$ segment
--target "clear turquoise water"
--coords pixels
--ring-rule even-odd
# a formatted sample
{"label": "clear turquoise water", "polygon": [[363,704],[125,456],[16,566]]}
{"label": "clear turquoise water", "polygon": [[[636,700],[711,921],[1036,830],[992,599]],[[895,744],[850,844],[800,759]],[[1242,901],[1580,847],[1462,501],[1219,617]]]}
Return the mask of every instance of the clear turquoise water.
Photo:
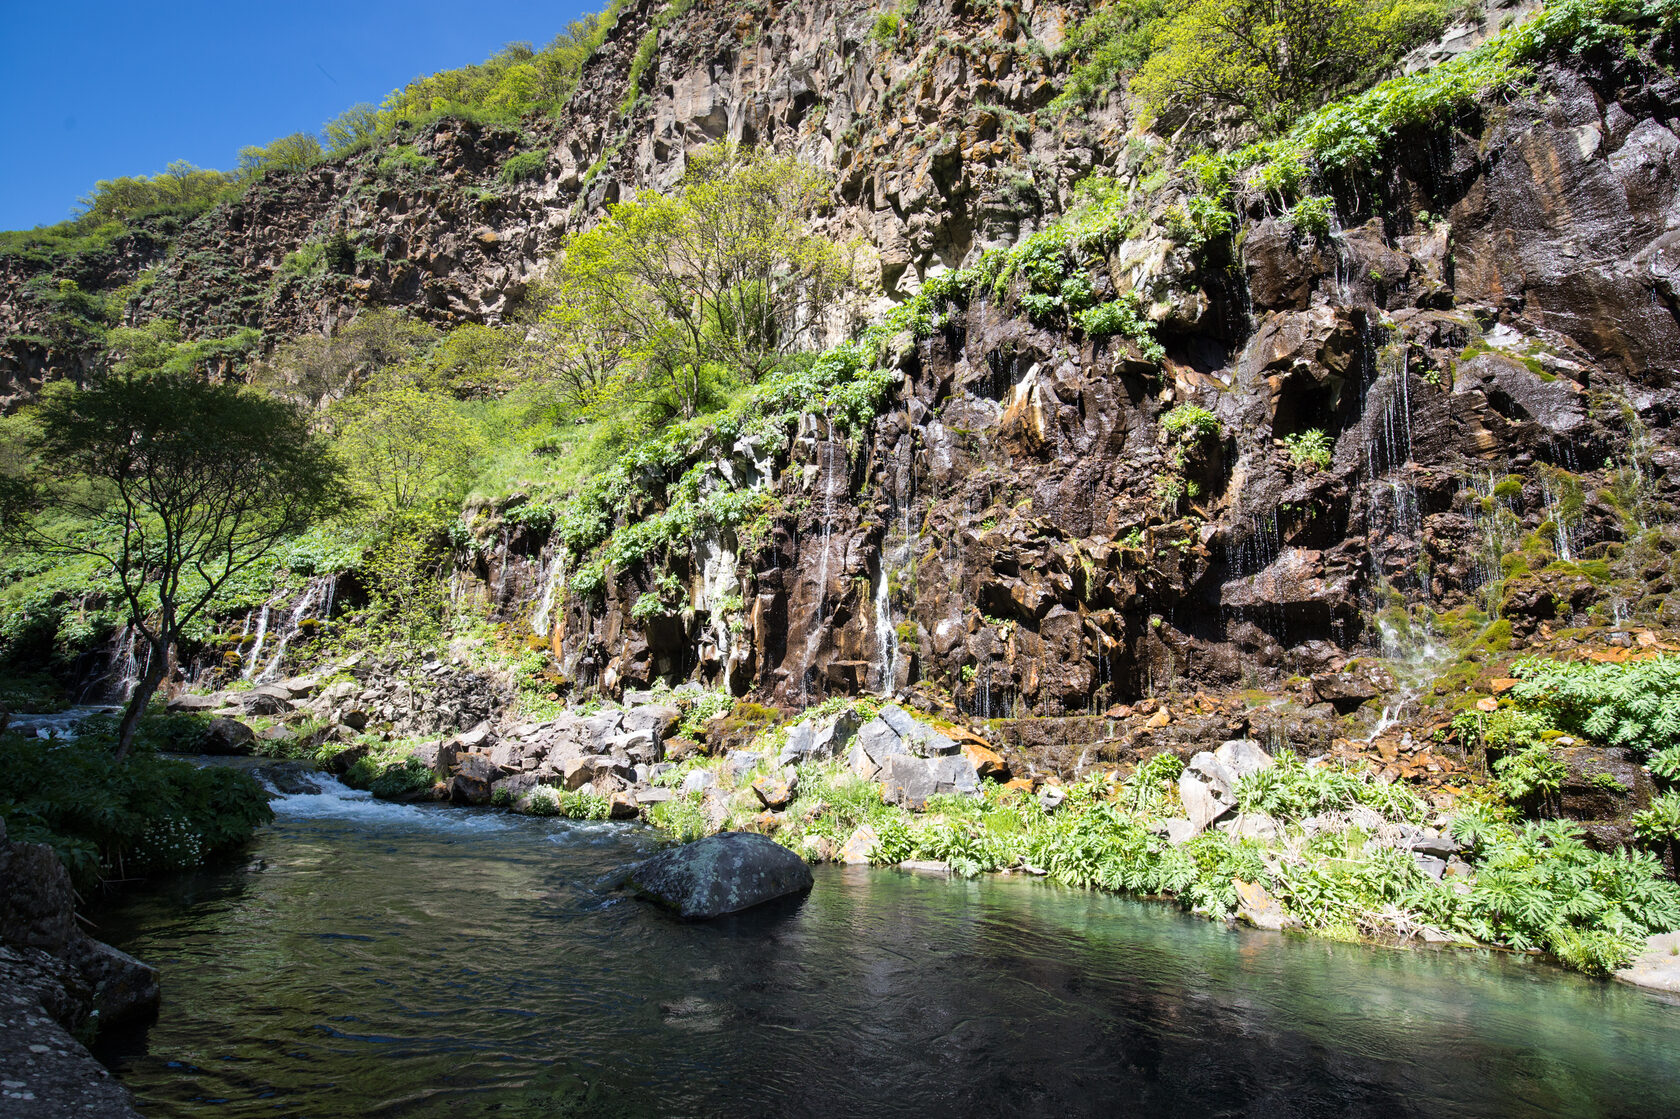
{"label": "clear turquoise water", "polygon": [[970,1115],[1309,1116],[1671,1116],[1680,1114],[1680,1004],[1497,954],[1388,951],[1228,929],[1168,909],[1011,877],[967,882],[865,869],[822,868],[804,903],[706,925],[684,925],[609,888],[612,873],[654,846],[645,830],[346,799],[337,791],[283,799],[247,864],[127,897],[100,916],[102,935],[164,969],[164,1009],[147,1032],[116,1040],[115,1060],[148,1116]]}

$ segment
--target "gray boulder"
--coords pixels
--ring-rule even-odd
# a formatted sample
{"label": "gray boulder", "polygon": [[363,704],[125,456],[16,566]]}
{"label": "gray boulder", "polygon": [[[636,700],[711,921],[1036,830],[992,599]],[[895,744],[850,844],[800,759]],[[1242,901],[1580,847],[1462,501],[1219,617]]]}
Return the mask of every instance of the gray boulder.
{"label": "gray boulder", "polygon": [[634,708],[623,714],[621,726],[624,731],[632,733],[642,731],[650,732],[656,741],[662,741],[673,733],[681,719],[681,712],[677,707],[669,705],[650,705]]}
{"label": "gray boulder", "polygon": [[629,884],[640,894],[688,920],[708,919],[745,910],[773,900],[810,891],[814,879],[805,862],[792,852],[764,836],[741,832],[725,832],[661,853],[633,870]]}
{"label": "gray boulder", "polygon": [[716,773],[708,769],[694,769],[685,776],[681,786],[681,792],[685,795],[696,793],[702,793],[717,786],[718,782]]}
{"label": "gray boulder", "polygon": [[252,752],[255,741],[254,730],[245,724],[229,718],[215,718],[210,721],[200,744],[201,752],[214,755],[248,755]]}
{"label": "gray boulder", "polygon": [[890,755],[881,766],[880,778],[886,800],[913,810],[923,808],[930,797],[941,794],[972,793],[979,788],[978,777],[973,765],[965,755],[957,755],[923,758],[906,755]]}
{"label": "gray boulder", "polygon": [[[1194,830],[1191,835],[1198,835],[1214,822],[1234,809],[1236,802],[1227,785],[1222,787],[1199,776],[1194,768],[1188,767],[1179,777],[1178,790],[1190,823]],[[1212,755],[1204,752],[1196,757],[1211,759]]]}
{"label": "gray boulder", "polygon": [[1272,767],[1274,763],[1272,758],[1257,741],[1250,739],[1238,739],[1224,742],[1214,753],[1215,759],[1234,773],[1239,780]]}
{"label": "gray boulder", "polygon": [[291,695],[286,690],[264,685],[246,692],[236,694],[235,701],[247,714],[272,716],[283,714],[292,710]]}

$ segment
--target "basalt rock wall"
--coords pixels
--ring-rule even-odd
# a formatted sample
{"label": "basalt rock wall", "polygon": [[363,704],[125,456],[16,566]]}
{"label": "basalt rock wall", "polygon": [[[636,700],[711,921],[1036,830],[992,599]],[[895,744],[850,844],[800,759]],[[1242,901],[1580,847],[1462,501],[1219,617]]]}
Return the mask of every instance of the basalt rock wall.
{"label": "basalt rock wall", "polygon": [[[1066,65],[1053,51],[1085,4],[1023,3],[1017,10],[983,11],[964,4],[923,5],[896,39],[871,35],[878,9],[867,3],[745,5],[705,0],[659,25],[666,0],[640,0],[625,7],[607,40],[585,66],[576,93],[558,115],[528,117],[517,127],[450,120],[401,128],[378,145],[302,171],[267,171],[235,200],[219,204],[180,229],[137,229],[100,252],[66,261],[0,256],[0,406],[15,410],[54,377],[85,378],[108,361],[98,338],[54,328],[54,305],[31,288],[70,279],[92,294],[117,293],[115,314],[125,325],[160,319],[178,322],[187,338],[224,338],[247,326],[263,332],[259,352],[301,333],[330,331],[365,307],[399,307],[440,325],[498,322],[514,312],[564,235],[593,223],[609,204],[680,180],[690,150],[720,140],[773,146],[835,175],[834,210],[826,219],[834,234],[862,240],[883,294],[914,290],[931,268],[958,266],[988,246],[1011,241],[1064,208],[1072,183],[1118,146],[1118,109],[1061,119],[1038,113],[1058,90]],[[342,232],[355,257],[323,268],[308,254]],[[542,167],[524,179],[502,174],[508,158],[527,151],[543,155]],[[654,45],[645,68],[634,66],[643,39]]]}
{"label": "basalt rock wall", "polygon": [[[611,689],[693,677],[792,704],[839,692],[900,690],[921,683],[972,716],[1073,715],[1204,685],[1290,686],[1342,712],[1390,688],[1345,672],[1362,654],[1415,655],[1449,628],[1505,620],[1511,649],[1567,626],[1680,617],[1667,532],[1679,462],[1671,430],[1680,348],[1674,289],[1680,142],[1670,127],[1674,81],[1626,66],[1600,73],[1547,69],[1531,96],[1463,119],[1458,130],[1415,139],[1376,187],[1339,200],[1348,225],[1317,238],[1252,202],[1228,253],[1191,252],[1163,233],[1160,222],[1105,254],[1099,282],[1147,296],[1169,356],[1159,369],[1128,342],[1094,342],[981,294],[931,337],[900,347],[897,390],[864,439],[845,441],[812,415],[786,443],[723,448],[714,465],[719,477],[765,476],[780,502],[772,531],[746,541],[729,532],[699,543],[687,561],[688,609],[642,622],[629,616],[646,574],[614,571],[605,603],[567,600],[553,542],[521,528],[489,548],[476,594],[550,641],[574,683]],[[1185,403],[1213,412],[1220,432],[1187,443],[1162,427],[1163,415]],[[1287,439],[1317,429],[1329,438],[1327,466],[1290,455]]]}

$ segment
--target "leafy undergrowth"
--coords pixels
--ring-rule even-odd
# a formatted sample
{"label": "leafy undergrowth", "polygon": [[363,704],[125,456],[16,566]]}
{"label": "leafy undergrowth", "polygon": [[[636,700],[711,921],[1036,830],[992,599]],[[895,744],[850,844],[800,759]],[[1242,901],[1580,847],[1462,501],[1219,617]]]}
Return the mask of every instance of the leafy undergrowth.
{"label": "leafy undergrowth", "polygon": [[[1178,845],[1164,835],[1163,820],[1182,814],[1174,781],[1182,764],[1172,755],[1157,755],[1124,783],[1099,774],[1066,789],[1066,801],[1049,810],[1027,791],[984,782],[980,796],[936,796],[921,815],[885,803],[880,785],[860,779],[836,763],[810,763],[798,769],[798,797],[782,817],[774,838],[809,858],[831,857],[864,826],[871,861],[884,866],[910,859],[942,860],[959,876],[1015,870],[1042,874],[1067,885],[1174,899],[1187,910],[1214,919],[1234,919],[1243,906],[1237,883],[1260,887],[1305,932],[1334,939],[1394,941],[1421,935],[1433,940],[1542,951],[1571,968],[1601,975],[1628,964],[1650,933],[1680,926],[1680,888],[1665,878],[1660,863],[1646,852],[1601,853],[1588,848],[1578,827],[1563,821],[1517,823],[1503,807],[1471,807],[1451,823],[1470,870],[1438,880],[1425,872],[1403,843],[1426,820],[1427,807],[1412,790],[1351,769],[1311,766],[1285,752],[1274,767],[1243,780],[1236,789],[1241,813],[1265,816],[1275,833],[1263,838],[1213,830]],[[680,796],[653,811],[654,824],[685,841],[728,827],[767,826],[746,788],[756,769],[724,793],[720,814],[699,794]],[[715,759],[689,766],[716,768]]]}
{"label": "leafy undergrowth", "polygon": [[126,760],[114,757],[115,729],[113,720],[84,720],[79,737],[72,741],[42,739],[18,734],[0,735],[0,810],[12,841],[48,843],[57,852],[79,890],[85,890],[103,879],[146,876],[190,869],[240,846],[271,816],[265,791],[249,774],[229,768],[202,767],[157,756],[158,750],[179,748],[201,729],[193,719],[155,718],[142,723],[144,731]]}

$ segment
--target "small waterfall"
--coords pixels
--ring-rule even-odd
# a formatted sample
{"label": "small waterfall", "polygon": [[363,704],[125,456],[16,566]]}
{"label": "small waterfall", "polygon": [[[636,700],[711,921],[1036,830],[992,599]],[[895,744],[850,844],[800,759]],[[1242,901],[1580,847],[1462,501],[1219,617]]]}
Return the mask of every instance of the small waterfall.
{"label": "small waterfall", "polygon": [[1471,490],[1475,497],[1471,515],[1481,545],[1476,556],[1476,588],[1487,588],[1483,604],[1490,618],[1497,618],[1499,605],[1499,588],[1504,577],[1503,558],[1514,549],[1520,537],[1520,524],[1515,501],[1509,497],[1500,495],[1494,474],[1491,470],[1472,479]]}
{"label": "small waterfall", "polygon": [[79,693],[80,703],[122,703],[129,699],[141,676],[150,663],[151,649],[147,646],[144,657],[139,652],[139,630],[131,623],[114,635],[103,652],[99,669]]}
{"label": "small waterfall", "polygon": [[[272,679],[279,673],[286,652],[291,642],[302,629],[306,619],[312,616],[322,621],[330,619],[336,588],[336,575],[313,578],[287,615],[276,649],[268,662],[253,678],[259,683]],[[244,674],[248,679],[256,665],[261,641],[259,637],[258,647],[254,649]]]}
{"label": "small waterfall", "polygon": [[1454,655],[1451,649],[1438,641],[1436,635],[1426,626],[1412,622],[1403,630],[1392,622],[1379,617],[1377,622],[1383,658],[1387,661],[1399,687],[1384,706],[1375,725],[1364,741],[1372,742],[1399,724],[1438,675],[1441,667],[1451,662]]}
{"label": "small waterfall", "polygon": [[822,527],[819,540],[818,595],[803,654],[800,677],[800,692],[807,704],[811,698],[809,677],[811,661],[821,640],[823,624],[827,615],[827,597],[831,539],[838,485],[841,479],[834,466],[834,452],[839,445],[831,440],[825,417],[824,437],[818,444],[819,471],[823,476],[822,511]]}
{"label": "small waterfall", "polygon": [[1577,557],[1575,538],[1578,528],[1578,515],[1567,507],[1571,495],[1569,490],[1573,481],[1560,471],[1555,474],[1551,471],[1541,470],[1540,475],[1544,508],[1544,518],[1554,526],[1554,548],[1559,559],[1566,562],[1574,562]]}
{"label": "small waterfall", "polygon": [[875,584],[874,599],[879,682],[878,691],[884,696],[891,696],[896,686],[899,662],[899,642],[892,618],[890,603],[890,583],[894,568],[887,549],[883,546]]}
{"label": "small waterfall", "polygon": [[542,587],[542,594],[538,607],[531,620],[531,630],[534,635],[547,639],[550,635],[553,627],[553,612],[558,588],[564,584],[567,573],[566,568],[567,550],[563,545],[555,548],[552,556],[539,570],[538,580]]}
{"label": "small waterfall", "polygon": [[257,623],[254,644],[245,658],[241,675],[242,679],[251,679],[257,671],[268,629],[270,610],[269,604],[265,603],[261,608]]}

